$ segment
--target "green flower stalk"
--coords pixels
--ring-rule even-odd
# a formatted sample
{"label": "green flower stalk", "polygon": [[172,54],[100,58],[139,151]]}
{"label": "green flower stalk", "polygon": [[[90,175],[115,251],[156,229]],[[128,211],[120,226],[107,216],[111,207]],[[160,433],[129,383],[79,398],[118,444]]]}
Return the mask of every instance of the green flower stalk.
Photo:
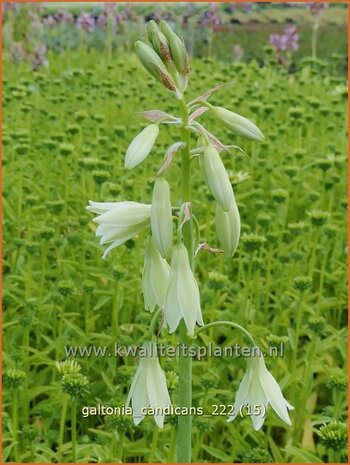
{"label": "green flower stalk", "polygon": [[[221,107],[215,107],[206,101],[222,86],[216,86],[187,104],[185,93],[189,78],[189,58],[183,40],[163,21],[158,25],[152,20],[147,27],[148,43],[137,41],[135,45],[136,52],[144,68],[164,86],[173,92],[179,106],[179,117],[157,109],[140,113],[150,124],[135,138],[126,151],[125,168],[130,169],[136,167],[147,157],[153,147],[161,126],[171,124],[179,129],[179,138],[166,151],[163,163],[155,172],[151,205],[134,202],[90,202],[89,210],[98,214],[94,221],[98,224],[96,235],[101,236],[101,244],[110,243],[103,256],[129,239],[143,232],[148,234],[145,244],[144,265],[142,275],[142,286],[145,310],[153,313],[149,329],[149,340],[142,346],[147,355],[141,359],[132,383],[127,401],[132,404],[134,424],[139,424],[145,416],[144,408],[153,407],[159,410],[154,416],[155,423],[162,429],[165,417],[162,411],[170,402],[165,376],[160,366],[153,340],[156,325],[159,317],[161,322],[157,337],[177,332],[181,346],[189,346],[196,333],[223,324],[241,331],[252,346],[256,345],[250,333],[237,323],[226,321],[212,322],[206,325],[202,316],[199,287],[195,272],[195,252],[204,249],[203,244],[198,244],[200,226],[192,213],[191,169],[198,169],[197,159],[206,185],[216,200],[215,226],[218,240],[223,251],[205,243],[205,250],[212,252],[223,252],[233,257],[238,245],[240,234],[240,217],[230,179],[219,151],[229,148],[197,121],[208,110],[225,127],[235,134],[252,141],[261,141],[265,139],[259,128],[243,116]],[[278,384],[266,369],[262,358],[256,359],[252,358],[236,398],[235,408],[240,408],[240,404],[262,401],[265,407],[270,404],[281,418],[290,425],[287,409],[292,408],[283,397]],[[178,403],[181,408],[192,408],[192,359],[182,352],[179,357],[178,384]],[[177,419],[176,462],[191,462],[192,419],[190,415],[180,415]],[[166,178],[179,151],[181,159],[180,184],[176,197],[180,202],[176,205],[171,205],[171,188]],[[176,244],[173,238],[173,212],[179,211]],[[255,429],[260,429],[265,417],[261,415],[253,421]],[[191,148],[191,135],[197,140],[197,148]],[[166,259],[171,256],[170,267]]]}

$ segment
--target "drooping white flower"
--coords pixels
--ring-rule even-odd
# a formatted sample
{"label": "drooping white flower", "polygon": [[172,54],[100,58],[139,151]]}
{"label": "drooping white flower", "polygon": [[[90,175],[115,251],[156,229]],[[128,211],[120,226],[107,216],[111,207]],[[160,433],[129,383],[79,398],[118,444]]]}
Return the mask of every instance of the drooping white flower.
{"label": "drooping white flower", "polygon": [[173,251],[171,261],[170,275],[167,290],[164,317],[166,323],[169,327],[171,333],[175,331],[178,326],[181,319],[184,319],[189,334],[193,335],[196,322],[200,325],[204,324],[202,318],[200,302],[200,297],[198,285],[190,266],[188,254],[186,247],[181,243],[176,245]]}
{"label": "drooping white flower", "polygon": [[162,307],[165,303],[166,293],[170,270],[170,267],[166,260],[162,258],[159,251],[154,243],[153,239],[151,237],[147,239],[146,245],[144,265],[142,277],[142,286],[144,298],[145,309],[153,312],[156,306]]}
{"label": "drooping white flower", "polygon": [[[265,419],[265,415],[268,405],[270,404],[278,416],[287,424],[291,426],[291,421],[289,417],[288,410],[294,409],[287,401],[284,397],[278,384],[272,375],[266,368],[263,355],[260,353],[259,355],[250,357],[248,361],[248,368],[240,384],[236,397],[234,405],[234,411],[227,421],[233,421],[241,411],[241,407],[249,406],[251,411],[251,417],[254,429],[257,431],[262,427]],[[254,414],[255,409],[257,413]]]}
{"label": "drooping white flower", "polygon": [[205,149],[203,155],[199,157],[202,174],[207,185],[215,199],[224,211],[228,211],[232,207],[234,200],[233,190],[227,172],[219,154],[213,145],[209,144]]}
{"label": "drooping white flower", "polygon": [[170,198],[170,190],[168,182],[164,178],[160,177],[154,183],[152,200],[151,217],[151,228],[154,241],[163,258],[165,258],[169,254],[173,239],[172,208]]}
{"label": "drooping white flower", "polygon": [[96,236],[101,236],[100,245],[111,243],[104,252],[103,257],[104,259],[110,251],[128,240],[139,233],[148,225],[150,221],[151,205],[143,204],[131,201],[119,202],[97,202],[89,201],[90,205],[85,208],[90,211],[99,214],[93,221],[99,224],[96,230]]}
{"label": "drooping white flower", "polygon": [[208,106],[216,118],[218,118],[224,125],[226,127],[234,133],[247,139],[260,142],[264,140],[265,138],[262,132],[256,125],[246,118],[225,108],[221,107]]}
{"label": "drooping white flower", "polygon": [[125,407],[128,407],[131,401],[133,412],[133,419],[136,426],[146,417],[144,409],[151,407],[151,409],[160,409],[160,411],[154,413],[154,419],[159,427],[163,429],[164,417],[164,409],[172,404],[171,403],[167,387],[165,374],[159,363],[156,344],[152,342],[145,342],[142,349],[146,353],[140,359],[138,367],[133,379]]}
{"label": "drooping white flower", "polygon": [[229,255],[233,256],[235,252],[238,245],[240,234],[240,217],[237,205],[234,199],[231,209],[226,212],[221,208],[219,204],[216,205],[215,222],[217,236],[219,240],[221,248]]}
{"label": "drooping white flower", "polygon": [[130,144],[127,150],[125,157],[125,167],[128,169],[132,169],[138,165],[147,157],[151,150],[159,133],[159,129],[158,125],[154,124],[150,124],[139,133]]}

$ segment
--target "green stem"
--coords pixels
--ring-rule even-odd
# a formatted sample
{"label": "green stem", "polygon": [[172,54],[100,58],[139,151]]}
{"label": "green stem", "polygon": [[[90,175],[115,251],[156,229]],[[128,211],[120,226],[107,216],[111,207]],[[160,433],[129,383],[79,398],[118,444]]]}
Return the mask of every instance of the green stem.
{"label": "green stem", "polygon": [[71,410],[71,432],[72,452],[72,462],[76,463],[76,399],[74,398],[72,399]]}
{"label": "green stem", "polygon": [[[190,167],[190,133],[185,127],[188,123],[188,112],[185,101],[183,98],[180,103],[183,126],[181,129],[181,140],[187,145],[182,149],[181,162],[181,180],[182,202],[191,202]],[[179,406],[190,409],[192,405],[192,358],[181,353],[179,359]],[[178,418],[177,443],[177,463],[191,463],[191,447],[192,419],[190,415],[180,415]],[[184,244],[188,252],[189,259],[192,271],[194,268],[193,222],[192,218],[183,225],[183,238]],[[184,344],[186,346],[191,342],[188,336],[186,326],[182,319],[179,329],[179,339],[180,345]]]}
{"label": "green stem", "polygon": [[207,324],[203,326],[196,330],[195,334],[197,335],[204,330],[213,327],[226,325],[240,330],[250,341],[253,345],[253,346],[257,346],[253,338],[247,330],[240,325],[236,323],[228,321],[225,321],[221,320],[223,321],[218,321]]}
{"label": "green stem", "polygon": [[318,24],[316,20],[312,28],[312,45],[311,43],[312,49],[312,58],[316,59],[317,57],[317,38]]}
{"label": "green stem", "polygon": [[118,463],[122,463],[123,454],[124,442],[124,436],[125,438],[124,432],[120,432],[119,435],[118,455]]}
{"label": "green stem", "polygon": [[58,457],[58,463],[62,463],[62,455],[63,443],[65,428],[66,417],[67,409],[67,396],[65,395],[63,400],[63,404],[60,422],[59,436]]}
{"label": "green stem", "polygon": [[15,462],[19,462],[18,441],[18,393],[17,389],[14,389],[13,395],[12,406],[12,420],[13,426],[14,454]]}

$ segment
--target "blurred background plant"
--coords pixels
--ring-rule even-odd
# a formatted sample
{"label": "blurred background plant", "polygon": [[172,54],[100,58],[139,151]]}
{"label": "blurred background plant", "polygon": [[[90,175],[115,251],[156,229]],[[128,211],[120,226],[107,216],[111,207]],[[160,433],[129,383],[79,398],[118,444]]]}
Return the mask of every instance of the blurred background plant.
{"label": "blurred background plant", "polygon": [[[149,3],[138,5],[123,3],[66,3],[5,3],[3,10],[3,24],[4,50],[12,56],[15,63],[25,59],[30,62],[34,70],[43,65],[47,65],[47,50],[60,54],[64,50],[88,49],[93,48],[106,51],[107,57],[111,59],[112,50],[131,52],[134,42],[142,33],[145,22],[151,19],[166,19],[173,27],[181,29],[191,57],[212,57],[226,61],[233,60],[229,50],[233,50],[233,58],[246,61],[254,59],[261,63],[266,61],[265,47],[270,42],[277,52],[277,62],[289,67],[295,67],[302,59],[311,55],[314,60],[319,59],[337,72],[346,73],[347,53],[346,45],[342,38],[347,31],[346,15],[346,4],[310,3],[297,3],[283,2],[272,5],[263,3],[189,3],[182,5],[160,3],[156,5]],[[321,34],[322,41],[317,40]],[[250,40],[253,34],[255,40]]]}

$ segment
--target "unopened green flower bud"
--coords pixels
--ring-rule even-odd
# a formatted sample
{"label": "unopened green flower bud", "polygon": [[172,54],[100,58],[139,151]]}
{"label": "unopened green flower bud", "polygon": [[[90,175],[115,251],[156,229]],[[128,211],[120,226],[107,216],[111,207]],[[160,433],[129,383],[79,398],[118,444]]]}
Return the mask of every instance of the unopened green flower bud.
{"label": "unopened green flower bud", "polygon": [[171,207],[169,183],[163,178],[157,178],[154,184],[151,211],[151,227],[154,240],[163,258],[167,257],[168,255],[172,244],[173,238],[172,207]]}
{"label": "unopened green flower bud", "polygon": [[172,77],[170,75],[161,59],[155,51],[149,46],[141,41],[137,41],[135,44],[135,50],[142,64],[148,72],[162,83],[165,87],[174,92],[178,92]]}
{"label": "unopened green flower bud", "polygon": [[170,267],[164,258],[162,258],[152,238],[148,238],[145,251],[145,258],[142,279],[142,286],[144,298],[145,309],[153,312],[157,304],[160,307],[164,305],[165,301],[168,280],[170,271]]}
{"label": "unopened green flower bud", "polygon": [[172,61],[171,53],[167,39],[163,33],[162,33],[154,20],[151,20],[148,24],[147,30],[149,39],[154,49],[160,57],[165,65]]}
{"label": "unopened green flower bud", "polygon": [[159,133],[159,129],[158,125],[154,124],[150,124],[139,133],[134,139],[129,146],[126,153],[125,160],[125,166],[127,169],[131,169],[135,167],[141,163],[149,154],[154,144]]}
{"label": "unopened green flower bud", "polygon": [[177,70],[182,78],[183,81],[180,85],[181,90],[185,90],[187,83],[189,75],[189,60],[187,51],[184,42],[174,33],[170,27],[165,21],[160,21],[160,27],[161,31],[164,35],[168,41],[172,58],[175,64]]}
{"label": "unopened green flower bud", "polygon": [[261,131],[256,125],[246,118],[225,108],[221,107],[214,107],[210,105],[209,108],[213,115],[223,123],[225,127],[226,127],[234,133],[247,139],[260,142],[264,140],[265,138]]}
{"label": "unopened green flower bud", "polygon": [[221,247],[227,255],[233,256],[235,252],[238,245],[240,234],[240,217],[237,205],[234,198],[231,208],[226,212],[217,204],[216,208],[215,219],[215,223],[217,236],[219,240]]}
{"label": "unopened green flower bud", "polygon": [[202,173],[205,181],[213,196],[224,211],[228,211],[233,208],[234,200],[234,196],[230,180],[220,156],[216,149],[212,145],[208,145],[205,150],[203,155],[199,157]]}

